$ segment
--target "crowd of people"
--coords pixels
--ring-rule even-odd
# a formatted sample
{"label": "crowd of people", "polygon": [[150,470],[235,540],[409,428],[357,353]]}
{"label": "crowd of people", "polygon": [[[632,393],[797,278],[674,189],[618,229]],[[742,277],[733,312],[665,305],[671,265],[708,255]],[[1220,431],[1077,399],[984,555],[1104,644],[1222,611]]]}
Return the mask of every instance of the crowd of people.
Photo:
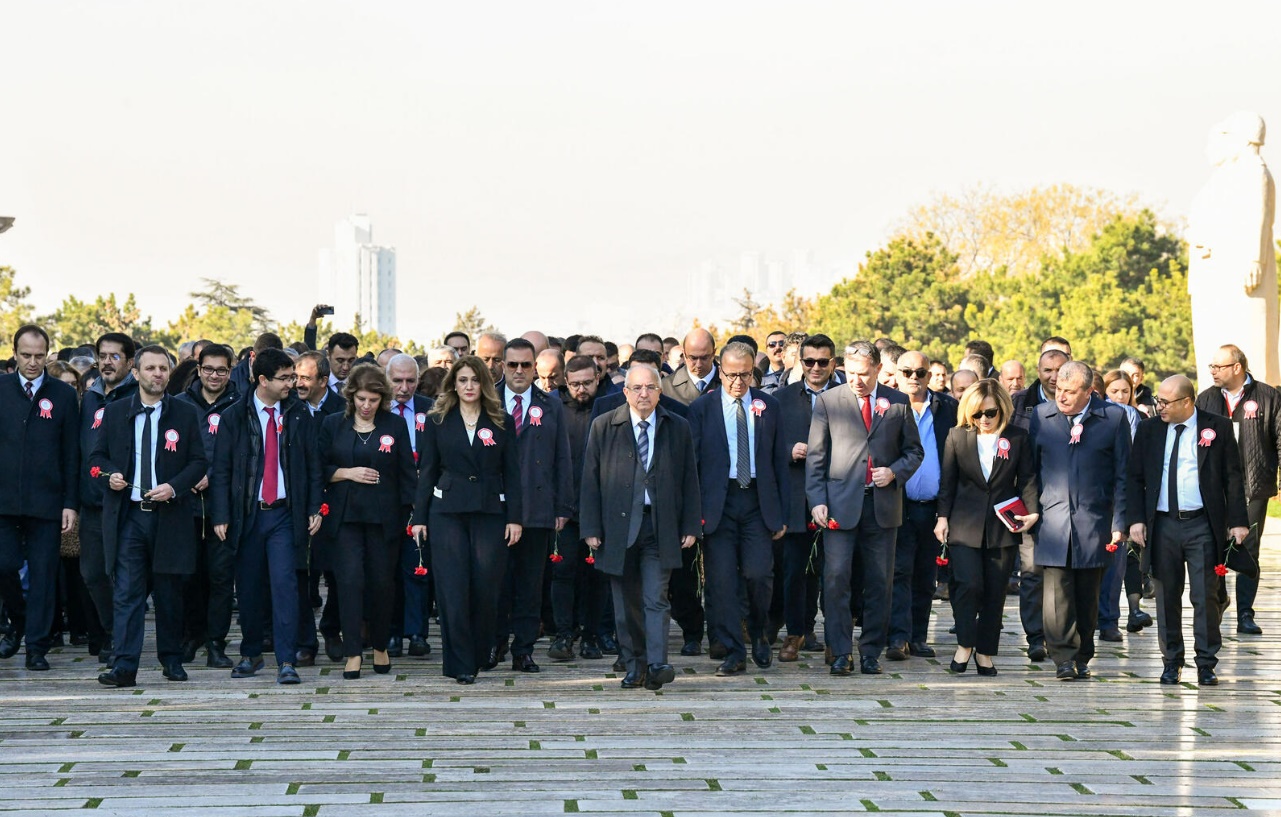
{"label": "crowd of people", "polygon": [[[772,332],[764,344],[741,334],[722,344],[698,327],[679,339],[647,333],[621,346],[594,335],[451,333],[426,356],[360,348],[356,336],[337,332],[316,349],[317,306],[303,340],[289,345],[271,332],[239,352],[208,338],[185,343],[175,352],[112,331],[90,346],[53,350],[43,327],[26,325],[15,333],[10,373],[0,376],[0,544],[1,660],[24,651],[27,670],[46,671],[51,647],[82,644],[105,666],[97,681],[116,688],[136,685],[149,598],[163,677],[182,682],[198,654],[236,679],[255,676],[273,653],[277,683],[296,684],[322,653],[355,681],[368,653],[374,673],[390,673],[393,659],[430,654],[429,624],[439,622],[443,674],[465,685],[510,659],[512,672],[539,672],[539,639],[550,661],[614,657],[622,688],[658,689],[674,680],[668,637],[675,618],[683,656],[710,655],[723,677],[822,651],[831,675],[880,674],[882,662],[935,656],[928,623],[935,600],[950,603],[955,619],[951,672],[995,676],[1005,597],[1017,594],[1029,661],[1051,661],[1059,680],[1089,679],[1096,640],[1117,642],[1154,624],[1141,601],[1154,597],[1163,683],[1178,683],[1187,658],[1182,621],[1185,584],[1191,600],[1197,681],[1215,685],[1229,564],[1235,571],[1236,632],[1253,636],[1259,542],[1281,455],[1281,396],[1251,376],[1246,356],[1234,345],[1216,351],[1211,385],[1198,394],[1185,376],[1166,377],[1153,392],[1137,358],[1104,373],[1074,358],[1066,338],[1046,339],[1029,383],[1025,366],[974,340],[955,368],[885,338],[837,344],[825,334]],[[236,661],[226,653],[236,616],[241,634]]]}

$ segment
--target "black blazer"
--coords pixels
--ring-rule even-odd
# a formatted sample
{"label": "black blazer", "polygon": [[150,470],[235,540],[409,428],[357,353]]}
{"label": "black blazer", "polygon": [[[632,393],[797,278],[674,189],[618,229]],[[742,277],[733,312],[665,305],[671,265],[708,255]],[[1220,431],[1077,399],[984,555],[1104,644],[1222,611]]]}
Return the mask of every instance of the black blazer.
{"label": "black blazer", "polygon": [[[417,482],[417,476],[407,427],[398,414],[378,410],[374,418],[374,427],[368,445],[373,446],[373,467],[378,470],[380,478],[377,484],[362,486],[376,497],[377,513],[386,536],[403,535],[410,518]],[[355,466],[352,453],[357,438],[352,419],[344,414],[331,414],[323,420],[317,438],[317,444],[322,482],[329,511],[322,524],[325,545],[334,540],[334,535],[351,513],[349,505],[355,483],[347,480],[331,481],[336,470]]]}
{"label": "black blazer", "polygon": [[[1215,433],[1210,445],[1196,445],[1200,492],[1217,550],[1216,563],[1223,563],[1228,528],[1249,526],[1239,452],[1231,420],[1198,409],[1196,430],[1188,429],[1184,434],[1195,433],[1198,444],[1207,428]],[[1148,543],[1152,541],[1163,474],[1166,468],[1165,447],[1168,424],[1158,416],[1140,422],[1129,461],[1127,488],[1127,517],[1130,525],[1142,523],[1147,525]],[[1158,550],[1152,549],[1153,567],[1160,559]]]}
{"label": "black blazer", "polygon": [[[419,453],[419,477],[413,517],[415,524],[427,524],[430,512],[453,513],[484,513],[504,515],[508,524],[520,524],[523,514],[519,459],[513,430],[514,420],[507,414],[503,427],[497,427],[485,410],[480,413],[474,439],[469,441],[466,428],[459,410],[457,406],[443,416],[428,415]],[[492,445],[484,445],[484,436],[490,436]]]}
{"label": "black blazer", "polygon": [[952,430],[957,427],[959,402],[948,394],[929,392],[929,406],[933,419],[933,425],[936,444],[940,465],[944,456],[947,438]]}
{"label": "black blazer", "polygon": [[[701,490],[703,533],[708,534],[715,532],[721,519],[728,490],[728,475],[731,462],[722,404],[723,392],[719,389],[701,396],[690,405],[688,418],[699,471],[699,482]],[[761,401],[764,407],[755,418],[756,489],[762,521],[770,532],[779,532],[787,523],[786,511],[790,489],[789,462],[790,450],[781,428],[781,411],[777,400],[766,392],[753,388],[745,398],[750,412],[755,401]]]}
{"label": "black blazer", "polygon": [[1032,416],[1035,412],[1038,405],[1049,401],[1043,400],[1039,381],[1026,388],[1017,392],[1012,395],[1013,413],[1011,424],[1027,431],[1030,427]]}
{"label": "black blazer", "polygon": [[[166,574],[191,574],[196,570],[197,542],[192,520],[194,504],[198,502],[192,490],[209,469],[196,408],[186,401],[164,395],[155,445],[155,486],[167,483],[175,490],[175,498],[156,507],[159,534],[150,566],[154,572]],[[106,406],[102,425],[89,461],[91,466],[101,468],[104,489],[110,473],[122,473],[128,482],[134,483],[135,419],[144,410],[136,393],[132,398],[113,402]],[[125,508],[132,494],[132,488],[115,491],[106,488],[103,493],[102,530],[107,575],[113,573]]]}
{"label": "black blazer", "polygon": [[[569,519],[575,516],[576,498],[573,494],[573,475],[567,427],[561,402],[533,385],[524,393],[524,428],[516,437],[523,511],[520,523],[525,527],[554,529],[556,517]],[[498,393],[505,406],[507,393],[506,388]],[[536,409],[541,416],[533,417]]]}
{"label": "black blazer", "polygon": [[[250,391],[223,413],[215,443],[214,464],[207,493],[207,517],[212,525],[229,524],[227,541],[237,549],[241,538],[251,529],[258,510],[258,494],[263,468],[263,443],[262,426]],[[280,441],[280,459],[286,482],[286,496],[293,526],[296,569],[305,570],[310,566],[309,517],[319,513],[323,494],[316,443],[316,422],[301,399],[289,398],[282,402],[283,432]]]}
{"label": "black blazer", "polygon": [[24,516],[61,522],[63,509],[80,510],[80,490],[79,405],[75,389],[50,375],[45,375],[33,399],[28,400],[17,372],[0,376],[0,450],[3,454],[3,464],[0,468],[0,516]]}
{"label": "black blazer", "polygon": [[976,430],[971,427],[955,427],[946,436],[936,514],[949,520],[949,545],[996,548],[1019,546],[1021,535],[1009,531],[996,516],[992,506],[1017,496],[1021,498],[1029,513],[1039,513],[1039,489],[1032,447],[1026,430],[1009,424],[1000,437],[1009,442],[1008,459],[995,457],[989,478],[984,477],[978,455]]}

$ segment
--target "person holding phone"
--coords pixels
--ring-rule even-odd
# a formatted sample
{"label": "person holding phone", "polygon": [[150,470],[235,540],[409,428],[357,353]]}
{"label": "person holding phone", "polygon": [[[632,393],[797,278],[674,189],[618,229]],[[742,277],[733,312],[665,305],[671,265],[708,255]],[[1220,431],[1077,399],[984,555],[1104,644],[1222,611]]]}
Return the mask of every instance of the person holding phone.
{"label": "person holding phone", "polygon": [[[945,545],[952,572],[950,599],[955,618],[958,647],[950,665],[953,672],[964,672],[973,655],[979,675],[989,676],[998,674],[992,659],[997,654],[1007,582],[1020,543],[1020,532],[1030,529],[1039,519],[1038,484],[1032,450],[1027,432],[1011,423],[1013,404],[1008,392],[995,380],[985,378],[969,387],[962,395],[958,409],[958,425],[949,432],[944,450],[938,496],[935,535]],[[1019,531],[1011,531],[997,515],[994,506],[1014,497],[1021,498],[1028,513],[1014,516]]]}

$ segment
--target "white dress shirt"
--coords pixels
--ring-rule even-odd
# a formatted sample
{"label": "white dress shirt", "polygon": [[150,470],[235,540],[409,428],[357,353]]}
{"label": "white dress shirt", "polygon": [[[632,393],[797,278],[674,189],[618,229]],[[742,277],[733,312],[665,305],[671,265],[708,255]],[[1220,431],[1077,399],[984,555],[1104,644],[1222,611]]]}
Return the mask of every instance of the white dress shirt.
{"label": "white dress shirt", "polygon": [[[522,425],[527,425],[529,421],[528,412],[530,407],[532,390],[527,388],[525,392],[519,394],[521,399]],[[505,398],[505,407],[508,414],[515,416],[515,398],[517,394],[513,392],[510,388],[505,386],[503,390]]]}
{"label": "white dress shirt", "polygon": [[[140,487],[142,483],[142,467],[144,454],[142,445],[144,422],[147,418],[145,405],[139,411],[134,420],[134,447],[135,451],[133,469],[133,476],[130,481],[133,486],[130,497],[132,501],[138,502],[144,500]],[[163,401],[155,403],[150,417],[152,446],[150,452],[145,452],[150,458],[152,481],[151,489],[160,484],[156,478],[155,461],[156,446],[161,444],[159,425],[159,421],[162,410]]]}
{"label": "white dress shirt", "polygon": [[[263,460],[265,469],[265,457],[267,433],[277,433],[278,426],[271,428],[265,408],[275,408],[275,417],[279,420],[281,416],[281,407],[279,403],[269,406],[260,400],[255,389],[253,396],[253,401],[262,430]],[[279,435],[277,439],[278,463],[278,471],[277,486],[278,500],[286,498],[287,492],[286,480],[283,471],[283,447]],[[263,501],[261,475],[259,475],[259,487],[257,499]]]}
{"label": "white dress shirt", "polygon": [[994,462],[997,452],[997,443],[1000,435],[979,433],[976,435],[977,443],[978,458],[985,479],[989,479],[994,466]]}
{"label": "white dress shirt", "polygon": [[42,371],[34,380],[27,380],[24,375],[19,374],[20,381],[19,384],[25,395],[28,382],[30,383],[33,395],[38,392],[44,381],[45,375]]}
{"label": "white dress shirt", "polygon": [[[737,480],[737,410],[738,400],[730,396],[727,389],[720,389],[724,423],[728,442],[729,464],[728,480]],[[756,475],[755,417],[751,407],[752,399],[750,390],[742,399],[747,422],[749,455],[750,461],[750,478],[754,479]]]}
{"label": "white dress shirt", "polygon": [[[1203,501],[1200,490],[1198,462],[1196,449],[1199,441],[1199,434],[1197,426],[1197,414],[1195,409],[1191,416],[1183,423],[1186,427],[1179,439],[1179,449],[1176,467],[1176,486],[1180,511],[1193,511],[1203,507]],[[1157,512],[1169,512],[1168,494],[1169,490],[1169,463],[1178,424],[1170,423],[1167,427],[1167,431],[1163,454],[1162,480],[1157,505]]]}

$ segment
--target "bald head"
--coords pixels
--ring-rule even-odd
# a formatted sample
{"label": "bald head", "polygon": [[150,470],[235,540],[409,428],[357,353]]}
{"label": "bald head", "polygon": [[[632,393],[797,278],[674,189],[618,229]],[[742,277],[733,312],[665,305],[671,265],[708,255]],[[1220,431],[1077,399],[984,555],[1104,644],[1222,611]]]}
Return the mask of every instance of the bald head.
{"label": "bald head", "polygon": [[1157,389],[1157,410],[1162,420],[1168,423],[1182,423],[1190,418],[1195,408],[1195,390],[1191,380],[1183,375],[1175,375],[1163,380]]}
{"label": "bald head", "polygon": [[690,331],[686,336],[682,344],[686,365],[691,375],[697,379],[702,379],[710,373],[714,364],[714,354],[715,342],[713,336],[705,329],[697,328]]}
{"label": "bald head", "polygon": [[521,337],[531,343],[534,347],[535,357],[549,348],[549,340],[545,333],[536,330],[524,333]]}
{"label": "bald head", "polygon": [[1193,383],[1188,377],[1181,375],[1175,375],[1165,379],[1162,383],[1161,390],[1162,393],[1168,393],[1172,399],[1195,397],[1196,392]]}

